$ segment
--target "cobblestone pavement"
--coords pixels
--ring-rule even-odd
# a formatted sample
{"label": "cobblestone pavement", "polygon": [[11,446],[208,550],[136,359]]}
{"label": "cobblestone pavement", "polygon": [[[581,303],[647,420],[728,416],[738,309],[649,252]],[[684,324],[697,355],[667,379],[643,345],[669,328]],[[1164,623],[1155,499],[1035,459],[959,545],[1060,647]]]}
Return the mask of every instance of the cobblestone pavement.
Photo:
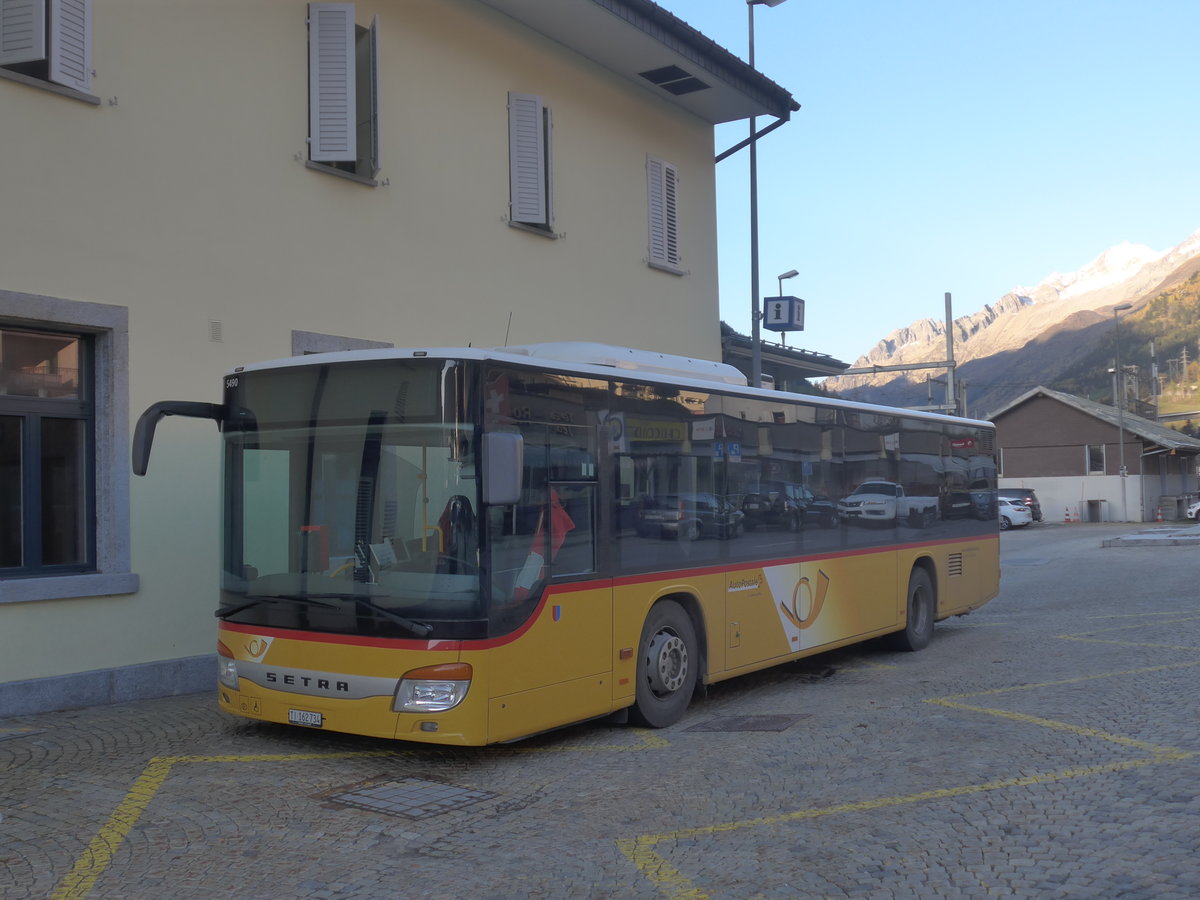
{"label": "cobblestone pavement", "polygon": [[609,898],[1191,898],[1200,896],[1200,741],[1196,698],[1200,672],[1200,560],[1192,546],[1102,547],[1114,526],[1036,526],[1002,535],[1002,596],[974,615],[941,623],[931,647],[915,655],[858,647],[714,686],[675,727],[653,732],[595,722],[502,748],[439,750],[240,721],[219,714],[208,693],[0,721],[0,897],[9,898]]}

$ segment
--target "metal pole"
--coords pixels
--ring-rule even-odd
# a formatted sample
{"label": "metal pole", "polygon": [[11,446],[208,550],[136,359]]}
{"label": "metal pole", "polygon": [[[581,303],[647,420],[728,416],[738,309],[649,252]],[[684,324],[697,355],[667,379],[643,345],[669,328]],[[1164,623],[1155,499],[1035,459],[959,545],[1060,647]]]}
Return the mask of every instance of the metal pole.
{"label": "metal pole", "polygon": [[1119,310],[1132,308],[1129,303],[1114,307],[1114,324],[1116,344],[1115,360],[1116,366],[1116,389],[1114,399],[1117,408],[1118,422],[1119,452],[1119,474],[1121,493],[1122,515],[1122,521],[1129,522],[1128,515],[1126,489],[1126,470],[1124,440],[1124,418],[1123,414],[1124,398],[1124,381],[1121,362],[1121,353],[1119,329]]}
{"label": "metal pole", "polygon": [[947,406],[953,405],[953,410],[955,414],[959,413],[954,381],[955,370],[954,359],[953,324],[951,293],[946,291],[944,295],[945,305],[946,357],[949,363],[946,386],[946,402]]}
{"label": "metal pole", "polygon": [[[761,387],[762,381],[762,368],[760,320],[758,242],[758,210],[756,134],[756,116],[751,116],[749,121],[750,211],[750,246],[751,268],[752,322],[751,342],[752,346],[752,374],[751,385],[756,388]],[[752,70],[755,66],[754,35],[754,2],[747,2],[748,11],[749,65]]]}

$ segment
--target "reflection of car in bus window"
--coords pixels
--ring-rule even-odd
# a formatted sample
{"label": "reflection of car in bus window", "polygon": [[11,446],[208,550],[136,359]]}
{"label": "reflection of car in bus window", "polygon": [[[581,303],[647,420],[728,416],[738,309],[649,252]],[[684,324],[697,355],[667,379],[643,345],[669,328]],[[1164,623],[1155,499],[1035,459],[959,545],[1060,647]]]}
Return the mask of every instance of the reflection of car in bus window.
{"label": "reflection of car in bus window", "polygon": [[641,536],[669,536],[684,540],[696,540],[702,537],[729,538],[736,537],[743,529],[744,514],[727,501],[710,493],[678,493],[647,499],[640,512],[636,528]]}

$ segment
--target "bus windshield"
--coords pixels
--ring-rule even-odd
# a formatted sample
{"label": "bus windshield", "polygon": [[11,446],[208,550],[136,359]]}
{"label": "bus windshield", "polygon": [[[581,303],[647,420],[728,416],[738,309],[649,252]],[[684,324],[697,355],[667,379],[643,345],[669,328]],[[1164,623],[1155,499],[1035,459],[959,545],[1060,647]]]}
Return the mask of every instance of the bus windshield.
{"label": "bus windshield", "polygon": [[224,569],[219,617],[240,624],[380,637],[458,638],[482,635],[487,625],[482,606],[477,512],[481,506],[475,462],[478,441],[468,415],[463,366],[447,361],[379,360],[355,365],[312,365],[239,374],[227,380],[225,438]]}

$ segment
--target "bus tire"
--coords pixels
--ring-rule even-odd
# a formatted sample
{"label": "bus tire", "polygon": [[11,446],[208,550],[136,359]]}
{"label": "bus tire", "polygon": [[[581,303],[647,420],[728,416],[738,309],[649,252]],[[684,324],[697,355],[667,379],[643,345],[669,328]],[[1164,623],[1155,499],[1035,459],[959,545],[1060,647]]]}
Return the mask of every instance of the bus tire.
{"label": "bus tire", "polygon": [[638,722],[649,727],[660,728],[669,726],[680,720],[690,702],[697,680],[699,661],[695,632],[691,619],[679,604],[670,600],[663,600],[653,606],[642,628],[637,665],[636,697],[633,715]]}
{"label": "bus tire", "polygon": [[936,612],[936,603],[932,581],[927,571],[919,566],[915,566],[910,575],[907,596],[907,620],[905,629],[893,635],[893,644],[896,649],[907,651],[918,651],[927,646],[932,637]]}

